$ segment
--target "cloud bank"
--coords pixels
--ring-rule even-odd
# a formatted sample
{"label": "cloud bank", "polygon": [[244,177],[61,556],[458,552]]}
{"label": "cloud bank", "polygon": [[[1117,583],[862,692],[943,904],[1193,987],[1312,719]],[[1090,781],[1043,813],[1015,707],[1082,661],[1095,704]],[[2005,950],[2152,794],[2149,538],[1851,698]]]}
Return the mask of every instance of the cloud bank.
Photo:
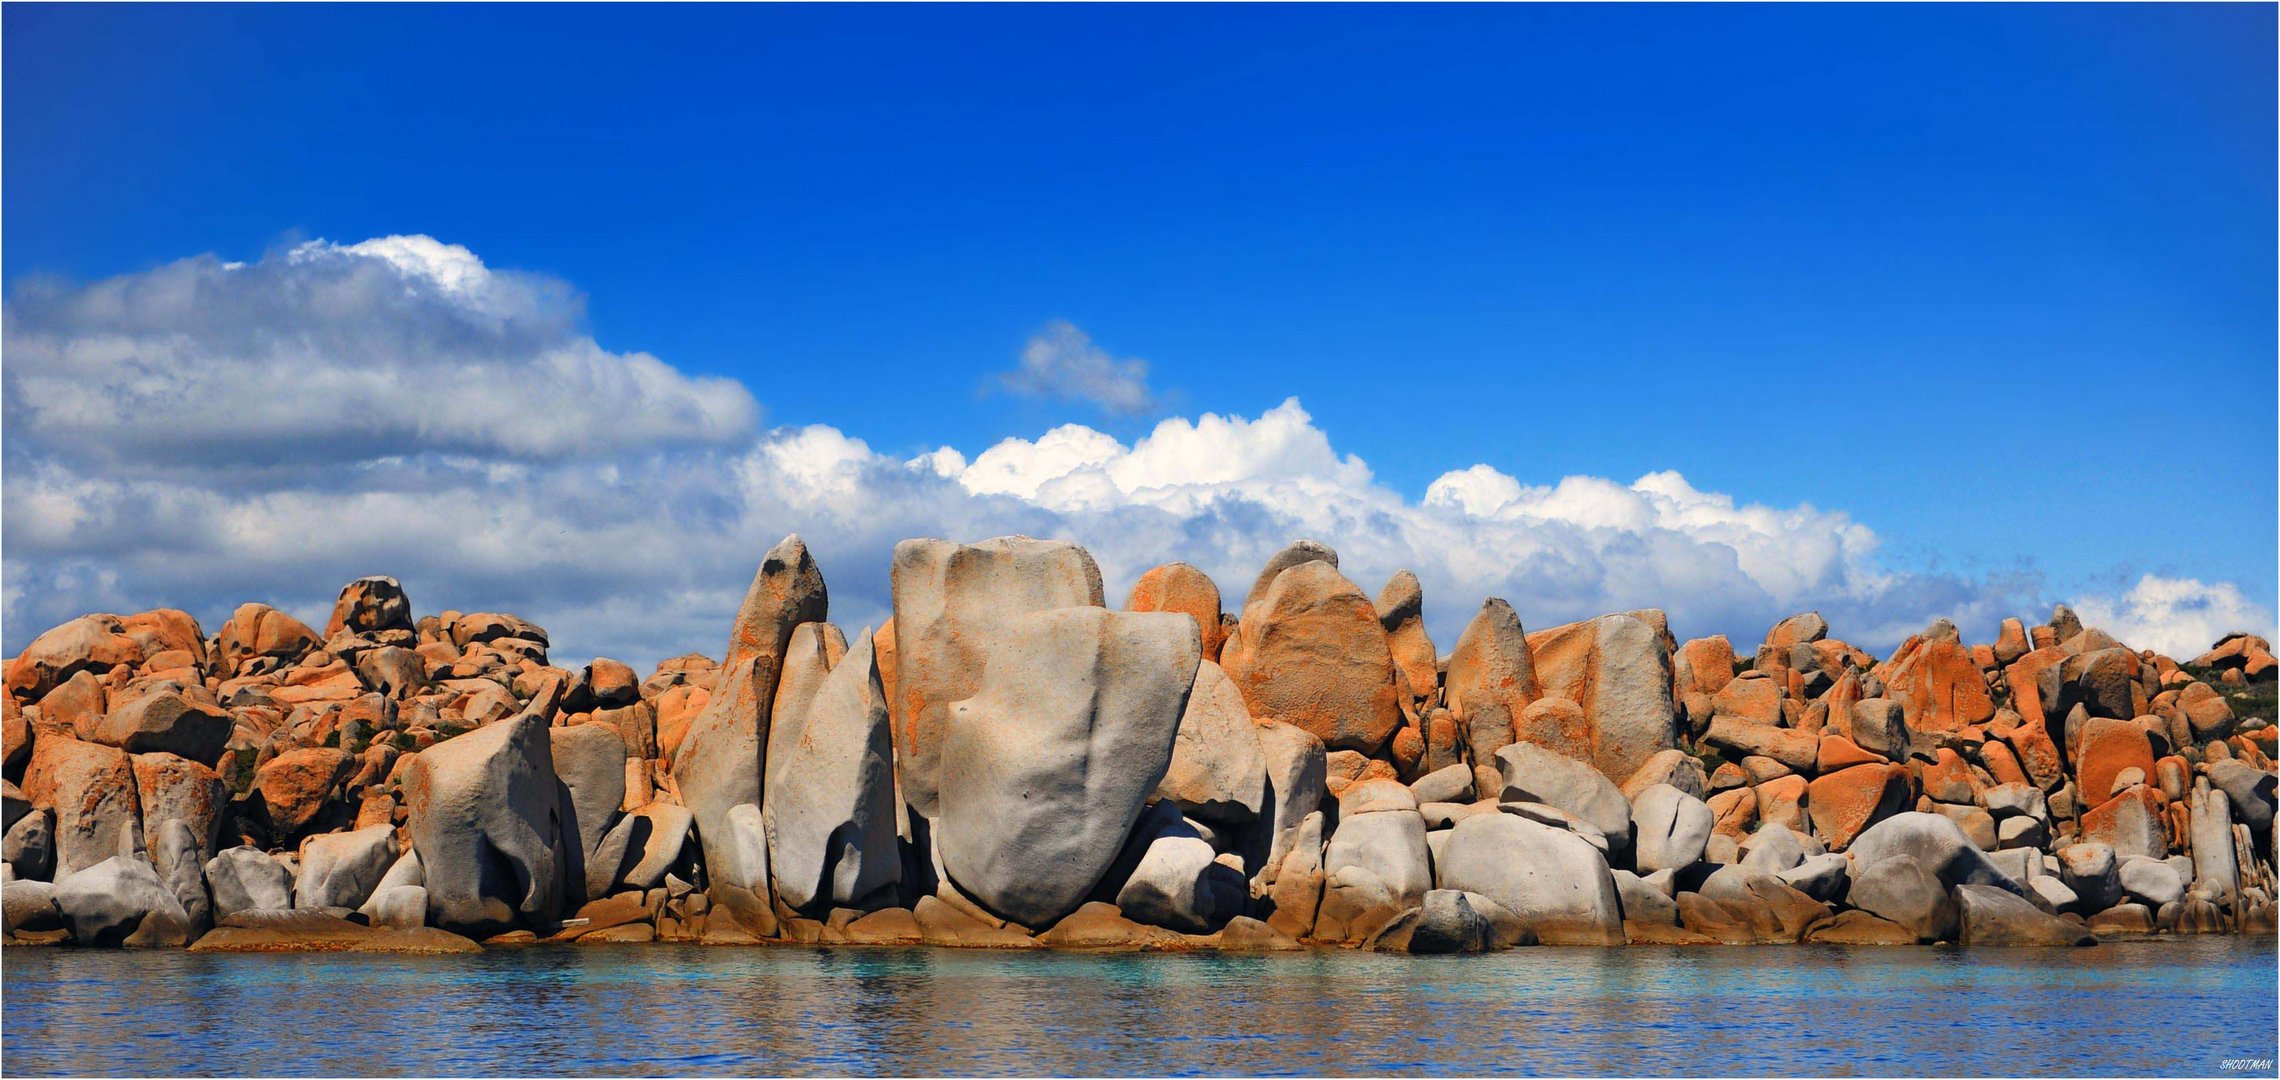
{"label": "cloud bank", "polygon": [[[1782,615],[1817,607],[1844,638],[1881,650],[1940,616],[1985,639],[2001,617],[2048,609],[2036,580],[1902,571],[1881,564],[1875,532],[1838,510],[1744,504],[1661,471],[1625,483],[1586,475],[1533,484],[1481,463],[1444,473],[1415,500],[1378,481],[1361,458],[1339,452],[1296,397],[1258,415],[1170,417],[1130,444],[1076,423],[968,453],[948,446],[906,460],[824,424],[762,428],[759,402],[737,381],[691,377],[646,354],[611,352],[584,332],[579,296],[560,280],[487,268],[471,251],[423,237],[390,237],[346,246],[317,241],[243,265],[202,257],[88,285],[20,284],[5,307],[5,647],[11,654],[48,626],[85,611],[184,606],[212,630],[238,602],[260,599],[320,622],[341,583],[367,572],[401,577],[418,610],[512,610],[548,626],[562,661],[606,653],[643,664],[690,649],[716,653],[757,558],[788,531],[806,536],[832,587],[834,619],[853,631],[888,614],[887,556],[905,536],[983,537],[1015,532],[1080,541],[1097,555],[1115,599],[1150,565],[1185,559],[1217,578],[1232,609],[1261,562],[1292,538],[1323,539],[1367,590],[1407,567],[1425,583],[1429,629],[1444,650],[1485,596],[1509,598],[1531,628],[1638,606],[1664,607],[1681,637],[1724,631],[1746,646]],[[2073,597],[2083,617],[2132,642],[2190,657],[2227,629],[2270,630],[2272,615],[2231,585],[2148,577],[2123,597]],[[1115,410],[1152,402],[1139,361],[1116,361],[1064,323],[1032,342],[1021,369]]]}

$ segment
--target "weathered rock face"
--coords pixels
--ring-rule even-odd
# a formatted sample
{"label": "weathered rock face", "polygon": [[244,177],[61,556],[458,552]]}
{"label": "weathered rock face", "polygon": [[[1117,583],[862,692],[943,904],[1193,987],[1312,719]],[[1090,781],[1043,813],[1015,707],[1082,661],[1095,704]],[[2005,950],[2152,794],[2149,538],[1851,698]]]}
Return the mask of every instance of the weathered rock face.
{"label": "weathered rock face", "polygon": [[1954,894],[1959,910],[1959,943],[1968,946],[2063,946],[2096,944],[2096,939],[2086,927],[2068,922],[2038,909],[2032,904],[2008,892],[1990,886],[1965,884],[1956,888]]}
{"label": "weathered rock face", "polygon": [[962,545],[940,540],[906,540],[896,546],[892,569],[897,699],[890,704],[896,731],[895,767],[902,798],[918,815],[938,816],[939,780],[947,714],[951,704],[971,698],[980,690],[986,649],[1006,622],[1031,613],[1073,607],[1102,607],[1103,591],[1100,572],[1089,554],[1074,544],[1015,536]]}
{"label": "weathered rock face", "polygon": [[1668,784],[1655,784],[1641,792],[1632,805],[1632,815],[1637,827],[1635,863],[1642,872],[1683,869],[1701,859],[1715,823],[1714,815],[1702,800]]}
{"label": "weathered rock face", "polygon": [[131,854],[109,858],[56,880],[54,901],[72,932],[73,940],[85,946],[179,946],[188,944],[191,935],[189,915],[149,864]]}
{"label": "weathered rock face", "polygon": [[1129,918],[1142,923],[1189,933],[1209,933],[1243,910],[1249,892],[1242,874],[1218,861],[1211,845],[1166,801],[1151,803],[1136,825],[1102,886],[1114,885],[1113,898],[1117,907]]}
{"label": "weathered rock face", "polygon": [[145,836],[156,836],[160,825],[174,820],[186,824],[198,843],[201,865],[217,848],[229,793],[216,774],[204,765],[170,754],[137,754],[130,758]]}
{"label": "weathered rock face", "polygon": [[1215,582],[1200,570],[1185,562],[1175,562],[1150,569],[1136,582],[1125,604],[1125,610],[1136,612],[1170,611],[1187,614],[1197,622],[1203,659],[1216,662],[1225,640],[1221,619],[1221,596]]}
{"label": "weathered rock face", "polygon": [[[777,896],[794,909],[851,905],[900,880],[891,756],[891,724],[872,637],[867,631],[832,664],[818,624],[807,624],[795,633],[769,741],[762,815]],[[808,691],[790,698],[794,686]]]}
{"label": "weathered rock face", "polygon": [[1589,760],[1608,776],[1628,777],[1657,752],[1677,746],[1678,733],[1672,698],[1672,672],[1658,611],[1651,620],[1639,614],[1617,614],[1531,633],[1527,638],[1539,687],[1544,696],[1565,698],[1581,706],[1590,729],[1593,751]]}
{"label": "weathered rock face", "polygon": [[1902,927],[1918,941],[1927,943],[1949,940],[1954,936],[1958,920],[1958,909],[1946,883],[1912,855],[1897,854],[1866,865],[1854,874],[1847,901],[1853,906]]}
{"label": "weathered rock face", "polygon": [[205,876],[212,900],[212,918],[218,923],[239,912],[249,910],[287,910],[293,908],[293,874],[283,864],[252,847],[234,847],[220,852],[205,866]]}
{"label": "weathered rock face", "polygon": [[1434,697],[1440,684],[1437,653],[1424,625],[1422,587],[1414,573],[1405,569],[1395,574],[1377,596],[1373,605],[1388,636],[1389,647],[1411,705]]}
{"label": "weathered rock face", "polygon": [[565,857],[561,803],[546,720],[527,712],[436,745],[414,756],[403,777],[409,835],[426,874],[432,924],[476,938],[509,929],[547,927],[557,915],[561,903]]}
{"label": "weathered rock face", "polygon": [[34,702],[82,671],[100,674],[122,664],[138,662],[143,656],[140,646],[126,634],[123,622],[115,615],[91,614],[66,622],[43,633],[26,646],[10,666],[6,677],[6,691],[20,702]]}
{"label": "weathered rock face", "polygon": [[159,688],[116,704],[89,730],[89,741],[111,745],[131,754],[176,754],[208,767],[221,758],[221,747],[230,741],[230,714],[174,688]]}
{"label": "weathered rock face", "polygon": [[54,810],[54,876],[57,881],[118,855],[136,856],[143,850],[144,840],[130,756],[115,748],[58,737],[42,737],[36,742],[25,776],[24,791],[31,804]]}
{"label": "weathered rock face", "polygon": [[1563,810],[1603,833],[1612,848],[1619,849],[1628,846],[1632,820],[1629,804],[1611,781],[1592,766],[1543,747],[1520,742],[1498,752],[1496,759],[1502,773],[1501,802],[1538,802]]}
{"label": "weathered rock face", "polygon": [[375,825],[360,830],[313,837],[302,846],[300,871],[294,891],[296,909],[359,908],[369,899],[398,858],[399,848],[394,828],[387,825]]}
{"label": "weathered rock face", "polygon": [[1268,782],[1265,756],[1260,747],[1259,725],[1254,722],[1238,689],[1217,665],[1208,660],[1201,661],[1180,722],[1170,765],[1155,794],[1176,804],[1184,815],[1206,821],[1238,826],[1256,819],[1264,807]]}
{"label": "weathered rock face", "polygon": [[550,756],[559,786],[564,847],[566,892],[565,903],[598,897],[592,886],[594,854],[615,820],[625,795],[627,752],[617,732],[607,724],[583,723],[549,729]]}
{"label": "weathered rock face", "polygon": [[[674,762],[674,777],[685,805],[690,809],[704,851],[711,897],[736,919],[750,921],[756,931],[773,925],[764,896],[768,880],[764,832],[760,830],[761,762],[767,731],[763,729],[774,690],[775,672],[761,670],[767,659],[753,656],[734,667],[714,688],[705,710],[691,725],[687,739]],[[749,807],[751,830],[740,829],[730,816],[742,807]]]}
{"label": "weathered rock face", "polygon": [[1618,945],[1625,943],[1620,902],[1611,872],[1598,850],[1573,833],[1508,814],[1479,814],[1456,824],[1441,851],[1436,876],[1437,887],[1482,893],[1520,919],[1535,938],[1546,944]]}
{"label": "weathered rock face", "polygon": [[1433,882],[1424,821],[1406,787],[1391,779],[1375,779],[1354,784],[1341,798],[1337,829],[1330,835],[1323,859],[1327,883],[1315,933],[1322,940],[1361,942],[1372,936],[1404,911],[1417,905]]}
{"label": "weathered rock face", "polygon": [[1951,623],[1941,619],[1924,633],[1907,639],[1880,670],[1890,696],[1900,701],[1907,728],[1914,732],[1950,733],[1991,719],[1995,710],[1981,674]]}
{"label": "weathered rock face", "polygon": [[1252,716],[1286,721],[1312,732],[1331,748],[1377,753],[1402,721],[1390,641],[1370,599],[1329,562],[1308,560],[1281,572],[1246,612],[1222,657],[1222,667],[1240,690]]}
{"label": "weathered rock face", "polygon": [[[1301,823],[1311,815],[1317,815],[1327,794],[1327,753],[1320,739],[1302,729],[1275,720],[1259,724],[1256,730],[1267,783],[1266,816],[1254,834],[1265,839],[1265,854],[1255,862],[1253,877],[1264,885],[1274,885],[1281,867],[1297,843]],[[1319,836],[1315,844],[1319,855]]]}
{"label": "weathered rock face", "polygon": [[359,578],[347,584],[336,601],[323,635],[327,640],[344,631],[361,636],[390,631],[412,632],[414,628],[409,601],[401,583],[394,577],[376,575]]}
{"label": "weathered rock face", "polygon": [[[1848,852],[1856,869],[1869,868],[1896,857],[1908,856],[1940,882],[1943,890],[1966,884],[1988,885],[2025,897],[2028,890],[1996,867],[1954,821],[1942,815],[1914,812],[1898,814],[1857,836]],[[1877,914],[1901,923],[1890,914],[1878,910]]]}
{"label": "weathered rock face", "polygon": [[218,632],[216,657],[225,672],[241,672],[253,661],[265,658],[279,659],[299,656],[317,642],[317,636],[305,624],[265,604],[249,603],[240,606]]}
{"label": "weathered rock face", "polygon": [[[1529,706],[1541,696],[1525,631],[1515,611],[1502,599],[1489,599],[1461,634],[1449,660],[1445,699],[1465,734],[1472,761],[1483,774],[1475,782],[1486,788],[1498,752],[1518,739]],[[1579,708],[1570,708],[1560,718],[1568,722],[1529,725],[1546,729],[1529,731],[1528,740],[1579,760],[1591,760],[1593,748]]]}
{"label": "weathered rock face", "polygon": [[1048,926],[1074,909],[1105,873],[1144,804],[1166,771],[1201,655],[1193,621],[1171,613],[1113,613],[1095,607],[1074,607],[1025,615],[997,626],[977,694],[947,709],[939,770],[939,848],[943,867],[959,888],[997,914],[1027,926]]}

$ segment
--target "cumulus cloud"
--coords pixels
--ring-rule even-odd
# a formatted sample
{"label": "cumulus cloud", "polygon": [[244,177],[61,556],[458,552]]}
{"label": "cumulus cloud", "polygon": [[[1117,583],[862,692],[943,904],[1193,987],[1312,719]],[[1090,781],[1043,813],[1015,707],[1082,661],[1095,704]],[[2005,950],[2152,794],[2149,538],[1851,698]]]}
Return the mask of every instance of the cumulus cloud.
{"label": "cumulus cloud", "polygon": [[[756,560],[784,533],[802,533],[830,581],[834,619],[851,632],[887,617],[889,553],[906,536],[973,539],[1016,532],[1085,543],[1100,562],[1114,600],[1150,565],[1184,559],[1219,580],[1231,610],[1266,557],[1300,536],[1332,543],[1349,575],[1372,591],[1403,567],[1424,581],[1429,629],[1445,650],[1485,596],[1509,598],[1531,628],[1633,607],[1664,607],[1680,636],[1727,632],[1744,646],[1782,615],[1818,607],[1847,639],[1881,650],[1940,616],[1984,637],[2001,617],[2045,603],[2035,581],[1894,571],[1878,562],[1876,534],[1838,510],[1746,504],[1660,471],[1626,483],[1583,475],[1534,484],[1483,463],[1445,473],[1415,500],[1379,481],[1361,458],[1340,453],[1295,397],[1258,415],[1170,417],[1130,443],[1078,424],[969,451],[947,446],[910,459],[882,453],[828,424],[759,428],[757,405],[738,383],[692,378],[645,354],[609,352],[583,331],[575,293],[562,281],[487,268],[473,253],[422,236],[311,244],[237,267],[204,257],[86,286],[20,286],[6,304],[4,646],[13,652],[46,627],[84,611],[184,606],[212,629],[237,603],[257,599],[321,621],[340,583],[369,572],[401,577],[418,610],[512,610],[547,625],[563,662],[605,653],[644,665],[692,648],[716,654]],[[2084,601],[2082,615],[2120,634],[2223,604],[2149,597],[2105,613]]]}
{"label": "cumulus cloud", "polygon": [[2145,573],[2129,590],[2117,597],[2089,596],[2076,599],[2072,605],[2085,625],[2097,627],[2135,648],[2150,648],[2182,661],[2201,655],[2226,633],[2244,631],[2268,637],[2273,633],[2274,613],[2230,583],[2208,584],[2192,578],[2168,578]]}
{"label": "cumulus cloud", "polygon": [[12,449],[76,463],[107,475],[173,473],[191,470],[273,473],[401,455],[461,454],[502,461],[556,461],[669,444],[733,445],[749,439],[758,422],[758,404],[735,380],[689,377],[648,354],[606,351],[580,329],[582,302],[564,283],[540,276],[490,270],[467,248],[399,235],[347,246],[315,240],[250,264],[199,257],[81,287],[34,282],[17,288],[7,301],[5,415]]}
{"label": "cumulus cloud", "polygon": [[1158,403],[1146,384],[1148,365],[1143,359],[1116,359],[1076,326],[1064,320],[1051,321],[1025,344],[1017,370],[999,375],[998,384],[1009,392],[1064,401],[1085,401],[1113,414],[1141,414],[1153,411]]}

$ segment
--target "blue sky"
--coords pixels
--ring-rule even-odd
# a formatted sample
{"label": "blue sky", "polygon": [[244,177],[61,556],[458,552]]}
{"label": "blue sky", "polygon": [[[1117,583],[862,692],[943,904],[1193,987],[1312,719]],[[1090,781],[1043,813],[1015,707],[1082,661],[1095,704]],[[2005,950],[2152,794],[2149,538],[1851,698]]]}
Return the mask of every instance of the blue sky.
{"label": "blue sky", "polygon": [[[2003,604],[2121,595],[2146,574],[2234,586],[2268,614],[2275,585],[2274,9],[2256,5],[1364,7],[14,7],[5,10],[4,260],[13,338],[40,324],[24,283],[68,290],[205,254],[256,263],[307,242],[423,234],[578,294],[572,337],[748,387],[763,431],[821,423],[892,459],[954,446],[967,456],[1074,421],[1133,446],[1166,417],[1262,417],[1292,395],[1338,454],[1360,457],[1382,487],[1414,503],[1444,474],[1481,463],[1528,486],[1671,471],[1741,504],[1842,513],[1878,538],[1873,572],[1939,579],[1908,619],[2000,591]],[[17,545],[30,504],[10,500],[9,649],[77,599],[166,600],[153,562],[105,561],[122,523]],[[1005,392],[999,378],[1051,320],[1067,320],[1115,359],[1144,358],[1149,409]],[[20,416],[34,388],[11,376],[10,481],[68,459],[77,482],[116,478]],[[1600,595],[1545,596],[1551,614]],[[752,528],[806,529],[784,512]]]}

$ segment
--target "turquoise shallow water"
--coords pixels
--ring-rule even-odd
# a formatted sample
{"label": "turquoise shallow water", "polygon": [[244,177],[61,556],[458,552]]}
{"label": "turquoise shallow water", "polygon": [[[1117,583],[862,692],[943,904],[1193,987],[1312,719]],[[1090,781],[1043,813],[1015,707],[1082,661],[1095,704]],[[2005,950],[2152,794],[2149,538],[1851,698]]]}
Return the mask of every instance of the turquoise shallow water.
{"label": "turquoise shallow water", "polygon": [[430,1075],[819,1074],[1636,1074],[2227,1075],[2227,1059],[2261,1059],[2239,1074],[2273,1076],[2277,1026],[2274,939],[2209,938],[2060,950],[1850,949],[1815,946],[1581,949],[1527,948],[1489,956],[1422,958],[1324,952],[1289,955],[1114,955],[632,945],[494,951],[478,957],[133,953],[7,948],[0,992],[0,1070],[11,1076],[70,1074]]}

